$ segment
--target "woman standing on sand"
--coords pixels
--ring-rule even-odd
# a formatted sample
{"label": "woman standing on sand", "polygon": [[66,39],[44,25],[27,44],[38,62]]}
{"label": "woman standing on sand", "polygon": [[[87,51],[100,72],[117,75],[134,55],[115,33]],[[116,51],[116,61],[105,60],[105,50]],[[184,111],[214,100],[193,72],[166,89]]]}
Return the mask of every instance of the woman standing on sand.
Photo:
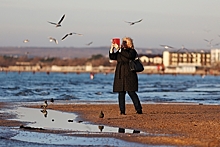
{"label": "woman standing on sand", "polygon": [[[130,71],[129,64],[129,60],[132,60],[136,58],[137,54],[136,50],[134,48],[133,41],[130,37],[126,37],[122,39],[122,43],[120,48],[116,43],[112,43],[109,53],[109,56],[110,60],[116,60],[117,62],[115,73],[113,88],[113,92],[118,92],[118,96],[120,112],[121,115],[125,115],[125,99],[126,91],[130,97],[131,98],[135,108],[137,114],[142,114],[142,107],[136,91],[138,91],[138,80],[137,73],[135,72]],[[116,49],[116,52],[114,52],[114,49]]]}

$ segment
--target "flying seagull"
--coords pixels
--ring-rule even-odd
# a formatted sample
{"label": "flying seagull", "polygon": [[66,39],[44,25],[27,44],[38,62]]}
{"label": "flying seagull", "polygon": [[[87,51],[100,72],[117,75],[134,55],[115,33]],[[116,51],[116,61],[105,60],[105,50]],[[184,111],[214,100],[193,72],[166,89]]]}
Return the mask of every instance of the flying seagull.
{"label": "flying seagull", "polygon": [[49,41],[52,42],[53,41],[57,44],[58,44],[58,40],[54,39],[56,38],[50,37],[49,36]]}
{"label": "flying seagull", "polygon": [[214,40],[213,39],[209,40],[205,39],[203,40],[209,43],[210,43]]}
{"label": "flying seagull", "polygon": [[172,46],[164,45],[159,45],[165,48],[166,49],[172,49],[173,47]]}
{"label": "flying seagull", "polygon": [[22,42],[25,43],[31,42],[27,39],[26,39]]}
{"label": "flying seagull", "polygon": [[135,25],[133,24],[138,23],[142,21],[144,19],[140,19],[140,20],[132,22],[125,21],[125,22],[130,24],[131,25]]}
{"label": "flying seagull", "polygon": [[64,40],[67,36],[72,35],[76,35],[83,36],[83,34],[72,32],[73,33],[69,33],[64,36],[61,40]]}
{"label": "flying seagull", "polygon": [[192,55],[187,48],[184,47],[184,45],[182,45],[181,49],[177,50],[177,53],[182,50],[182,51],[185,50],[185,52],[191,56],[192,56]]}
{"label": "flying seagull", "polygon": [[61,23],[63,20],[65,16],[65,14],[64,14],[58,23],[56,23],[48,21],[50,24],[56,25],[56,27],[61,27]]}
{"label": "flying seagull", "polygon": [[90,42],[85,45],[89,45],[88,46],[92,44],[94,42]]}

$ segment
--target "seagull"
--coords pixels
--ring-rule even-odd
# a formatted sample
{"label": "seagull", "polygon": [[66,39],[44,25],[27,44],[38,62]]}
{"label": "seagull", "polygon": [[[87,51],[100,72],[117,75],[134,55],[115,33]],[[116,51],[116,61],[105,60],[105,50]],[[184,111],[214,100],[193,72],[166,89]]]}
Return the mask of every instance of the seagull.
{"label": "seagull", "polygon": [[26,39],[22,42],[25,43],[31,42],[27,39]]}
{"label": "seagull", "polygon": [[180,50],[185,50],[187,54],[190,54],[188,55],[192,56],[188,49],[183,46],[185,45],[182,45],[181,49],[177,50],[177,54]]}
{"label": "seagull", "polygon": [[46,99],[44,103],[41,107],[42,108],[47,109],[45,108],[49,105],[48,104]]}
{"label": "seagull", "polygon": [[104,114],[102,110],[99,115],[99,118],[104,118]]}
{"label": "seagull", "polygon": [[61,23],[63,20],[65,16],[65,14],[64,14],[58,23],[56,23],[48,21],[50,24],[56,25],[56,27],[61,27]]}
{"label": "seagull", "polygon": [[49,38],[50,42],[54,41],[57,45],[58,44],[58,40],[54,39],[56,38],[50,37]]}
{"label": "seagull", "polygon": [[213,39],[209,40],[205,39],[203,40],[207,42],[210,44],[212,44],[210,43],[214,40]]}
{"label": "seagull", "polygon": [[125,22],[130,24],[131,25],[135,25],[133,24],[138,23],[142,21],[144,19],[140,19],[140,20],[132,22],[125,21]]}
{"label": "seagull", "polygon": [[67,36],[72,35],[76,35],[83,36],[83,34],[72,32],[73,33],[69,33],[64,36],[61,40],[64,40]]}
{"label": "seagull", "polygon": [[104,128],[104,126],[98,126],[99,129],[102,133],[102,131]]}
{"label": "seagull", "polygon": [[173,47],[172,46],[164,45],[159,45],[165,48],[166,49],[172,49]]}
{"label": "seagull", "polygon": [[89,45],[88,46],[92,44],[94,42],[90,42],[85,45]]}
{"label": "seagull", "polygon": [[50,101],[52,103],[54,103],[54,99],[52,97]]}
{"label": "seagull", "polygon": [[212,47],[213,47],[212,44],[213,39],[209,40],[205,39],[203,40],[209,43],[208,44],[207,46]]}

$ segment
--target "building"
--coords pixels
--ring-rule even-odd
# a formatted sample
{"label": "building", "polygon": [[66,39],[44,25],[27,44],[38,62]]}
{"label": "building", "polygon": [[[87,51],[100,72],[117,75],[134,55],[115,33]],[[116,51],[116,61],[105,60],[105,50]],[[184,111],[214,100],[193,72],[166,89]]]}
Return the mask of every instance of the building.
{"label": "building", "polygon": [[167,73],[195,73],[199,68],[206,69],[211,67],[211,56],[210,52],[203,52],[205,51],[197,52],[179,52],[171,51],[173,52],[168,51],[164,51],[163,54],[163,64],[165,69],[164,72]]}
{"label": "building", "polygon": [[220,62],[220,49],[211,49],[211,64],[213,65],[219,62]]}
{"label": "building", "polygon": [[162,55],[157,55],[149,54],[147,55],[140,55],[139,58],[144,65],[162,65],[163,63],[163,59]]}
{"label": "building", "polygon": [[199,52],[174,52],[164,51],[163,54],[163,63],[165,67],[173,66],[177,66],[182,65],[180,66],[187,65],[195,66],[199,67],[203,66],[204,67],[210,67],[211,65],[211,56],[210,52],[203,52],[205,51]]}

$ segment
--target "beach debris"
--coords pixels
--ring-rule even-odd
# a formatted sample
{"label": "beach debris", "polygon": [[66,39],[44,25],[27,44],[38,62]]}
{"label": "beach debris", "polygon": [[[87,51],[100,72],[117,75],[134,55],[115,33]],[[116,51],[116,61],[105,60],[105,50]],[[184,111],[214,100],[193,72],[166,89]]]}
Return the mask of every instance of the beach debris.
{"label": "beach debris", "polygon": [[58,44],[58,40],[52,37],[49,37],[49,41],[52,42],[53,41],[57,44]]}
{"label": "beach debris", "polygon": [[104,126],[98,126],[99,129],[102,133],[102,131],[104,128]]}
{"label": "beach debris", "polygon": [[64,14],[58,23],[56,23],[48,21],[49,23],[55,25],[57,27],[61,27],[61,23],[63,20],[65,16],[65,14]]}
{"label": "beach debris", "polygon": [[94,94],[98,95],[102,95],[102,92],[97,92]]}
{"label": "beach debris", "polygon": [[140,133],[140,131],[138,130],[133,130],[133,133]]}
{"label": "beach debris", "polygon": [[69,119],[68,122],[73,122],[73,120],[71,119]]}
{"label": "beach debris", "polygon": [[40,111],[44,114],[44,118],[45,116],[46,118],[48,113],[46,109],[44,109]]}
{"label": "beach debris", "polygon": [[144,19],[140,19],[140,20],[132,22],[126,21],[124,22],[131,24],[129,25],[133,25],[142,21]]}
{"label": "beach debris", "polygon": [[79,33],[73,32],[69,33],[68,33],[60,40],[63,40],[70,35],[75,35],[82,36],[84,35]]}
{"label": "beach debris", "polygon": [[125,133],[125,129],[123,128],[119,128],[118,131],[118,133]]}
{"label": "beach debris", "polygon": [[82,123],[84,121],[80,120],[79,119],[78,123]]}
{"label": "beach debris", "polygon": [[99,115],[99,118],[104,118],[104,114],[102,110]]}
{"label": "beach debris", "polygon": [[36,128],[22,125],[19,127],[22,129],[35,130],[45,130],[42,128]]}
{"label": "beach debris", "polygon": [[41,105],[41,108],[46,109],[48,105],[47,100],[45,100],[43,105]]}

